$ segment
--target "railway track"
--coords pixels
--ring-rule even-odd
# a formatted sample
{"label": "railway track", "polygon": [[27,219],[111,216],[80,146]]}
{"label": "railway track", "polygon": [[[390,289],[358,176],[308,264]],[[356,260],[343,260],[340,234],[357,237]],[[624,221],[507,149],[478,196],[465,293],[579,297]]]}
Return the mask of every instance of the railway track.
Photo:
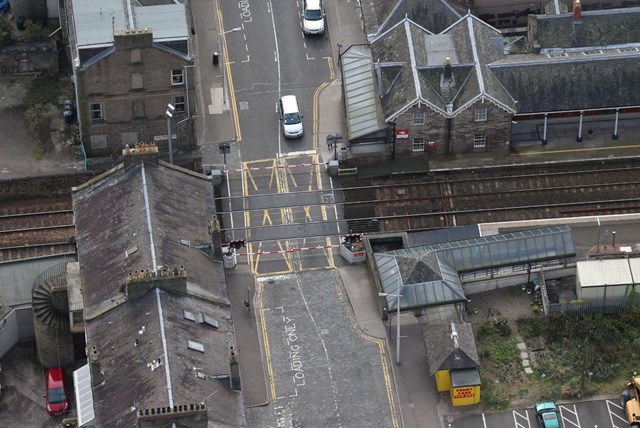
{"label": "railway track", "polygon": [[75,250],[75,235],[74,216],[71,206],[71,195],[61,196],[47,198],[42,197],[30,199],[3,201],[0,210],[0,263],[31,258],[44,257],[66,254],[73,254]]}
{"label": "railway track", "polygon": [[493,221],[509,221],[591,215],[618,214],[636,212],[640,209],[640,167],[633,164],[605,163],[580,165],[576,171],[576,165],[532,166],[508,169],[504,168],[437,172],[425,177],[401,178],[394,177],[363,182],[342,182],[345,195],[345,213],[350,229],[355,232],[422,230]]}

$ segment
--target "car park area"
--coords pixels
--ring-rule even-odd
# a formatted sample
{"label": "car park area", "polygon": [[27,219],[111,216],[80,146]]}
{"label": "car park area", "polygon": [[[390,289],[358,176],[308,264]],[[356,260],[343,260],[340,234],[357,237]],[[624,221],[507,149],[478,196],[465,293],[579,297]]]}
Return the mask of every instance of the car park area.
{"label": "car park area", "polygon": [[[573,403],[556,403],[559,413],[559,418],[564,428],[618,428],[624,428],[628,427],[623,410],[617,398],[606,399]],[[536,420],[535,409],[529,408],[520,410],[491,414],[483,414],[459,418],[450,424],[451,428],[487,428],[491,427],[518,428],[536,428],[541,427]]]}

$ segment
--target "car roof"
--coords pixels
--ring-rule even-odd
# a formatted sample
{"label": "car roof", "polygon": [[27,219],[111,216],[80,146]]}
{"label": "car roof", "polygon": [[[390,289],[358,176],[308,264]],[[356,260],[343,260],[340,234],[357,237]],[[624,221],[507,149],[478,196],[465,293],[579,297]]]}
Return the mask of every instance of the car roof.
{"label": "car roof", "polygon": [[281,100],[284,112],[298,112],[297,100],[295,95],[285,95],[287,96],[282,96]]}
{"label": "car roof", "polygon": [[306,0],[306,8],[309,9],[320,9],[321,1],[322,0]]}
{"label": "car roof", "polygon": [[539,402],[541,403],[537,403],[535,407],[536,411],[545,410],[556,410],[557,408],[554,402]]}
{"label": "car roof", "polygon": [[47,373],[48,383],[51,385],[62,386],[63,382],[63,372],[61,368],[50,368]]}

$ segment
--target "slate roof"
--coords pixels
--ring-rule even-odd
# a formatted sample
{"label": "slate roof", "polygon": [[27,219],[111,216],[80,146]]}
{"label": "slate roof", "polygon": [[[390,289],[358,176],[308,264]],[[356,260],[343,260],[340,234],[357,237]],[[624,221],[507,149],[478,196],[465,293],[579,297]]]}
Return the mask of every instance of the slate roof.
{"label": "slate roof", "polygon": [[223,268],[194,246],[201,244],[210,245],[211,241],[208,229],[209,223],[213,215],[213,190],[210,180],[203,175],[185,172],[165,163],[158,165],[140,162],[126,169],[122,166],[75,189],[73,193],[78,257],[84,292],[85,316],[89,317],[116,303],[123,295],[121,290],[129,273],[135,270],[185,266],[190,289],[207,295],[212,299],[227,303],[227,296]]}
{"label": "slate roof", "polygon": [[[209,420],[221,426],[245,426],[241,394],[231,391],[224,380],[199,379],[197,371],[209,376],[230,374],[229,347],[234,341],[222,264],[210,258],[195,246],[210,247],[209,222],[213,215],[213,188],[208,177],[164,163],[139,162],[126,168],[122,165],[72,190],[76,222],[78,257],[83,290],[87,343],[98,348],[105,381],[93,389],[96,426],[136,426],[137,410],[207,402]],[[187,295],[155,287],[135,300],[127,300],[123,291],[128,274],[136,270],[158,269],[183,266],[186,273]],[[185,319],[183,310],[208,316],[218,322],[218,328]],[[187,339],[203,345],[204,352],[187,348]]]}
{"label": "slate roof", "polygon": [[640,105],[640,99],[636,84],[640,81],[640,51],[628,53],[614,49],[597,56],[587,56],[580,52],[559,58],[550,58],[545,55],[519,55],[491,64],[489,67],[518,102],[517,109],[519,114],[610,108]]}
{"label": "slate roof", "polygon": [[[454,117],[478,101],[492,102],[507,111],[515,113],[515,101],[491,71],[486,65],[503,57],[502,37],[499,31],[473,16],[469,14],[440,34],[434,35],[406,18],[371,43],[373,58],[379,70],[382,95],[381,102],[387,122],[391,120],[416,103],[421,103],[444,116]],[[441,83],[445,57],[450,57],[452,64],[453,76],[455,83],[451,91],[444,92]]]}
{"label": "slate roof", "polygon": [[[197,377],[198,371],[207,375],[229,374],[230,370],[228,357],[229,345],[234,343],[231,322],[228,308],[212,304],[206,300],[170,292],[155,288],[134,301],[129,301],[86,323],[87,344],[97,347],[104,376],[104,383],[93,388],[95,418],[94,425],[102,427],[137,426],[137,412],[142,409],[168,407],[171,399],[174,406],[200,403],[206,401],[210,423],[215,422],[220,426],[243,426],[243,408],[241,394],[230,389],[224,380],[202,379]],[[207,314],[219,322],[217,329],[185,319],[182,312],[185,309],[193,313]],[[187,348],[187,339],[203,344],[204,353]]]}
{"label": "slate roof", "polygon": [[434,32],[440,32],[460,18],[468,10],[456,1],[448,2],[444,0],[399,0],[393,1],[363,0],[361,3],[364,22],[365,33],[370,41],[393,27],[406,18],[420,26]]}
{"label": "slate roof", "polygon": [[445,369],[460,369],[475,368],[479,367],[479,359],[472,327],[471,323],[456,323],[455,327],[458,337],[458,346],[456,349],[452,336],[451,324],[446,324],[430,325],[424,328],[422,332],[427,358],[429,376],[433,376],[438,370]]}
{"label": "slate roof", "polygon": [[591,11],[583,11],[581,15],[581,23],[574,25],[572,13],[557,15],[536,15],[537,25],[538,42],[541,48],[562,48],[581,47],[604,46],[617,44],[636,43],[640,41],[640,7],[631,8]]}

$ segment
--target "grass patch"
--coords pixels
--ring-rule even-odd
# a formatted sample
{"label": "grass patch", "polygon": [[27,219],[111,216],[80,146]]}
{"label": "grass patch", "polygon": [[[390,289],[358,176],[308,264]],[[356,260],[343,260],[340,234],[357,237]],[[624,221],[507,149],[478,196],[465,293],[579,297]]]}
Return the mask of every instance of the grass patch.
{"label": "grass patch", "polygon": [[23,100],[23,103],[26,108],[34,108],[40,110],[44,110],[47,104],[51,104],[60,107],[59,97],[60,91],[60,81],[57,77],[49,76],[43,76],[33,79]]}
{"label": "grass patch", "polygon": [[501,331],[498,320],[485,321],[476,326],[476,343],[481,362],[483,404],[487,410],[503,410],[509,407],[528,406],[543,400],[568,400],[583,399],[595,396],[617,396],[629,380],[634,371],[640,371],[640,363],[636,357],[640,352],[640,309],[636,309],[618,314],[606,314],[564,315],[559,317],[520,319],[516,321],[517,331],[530,349],[535,338],[544,338],[544,349],[539,351],[528,351],[533,374],[525,375],[514,334],[509,331]]}

